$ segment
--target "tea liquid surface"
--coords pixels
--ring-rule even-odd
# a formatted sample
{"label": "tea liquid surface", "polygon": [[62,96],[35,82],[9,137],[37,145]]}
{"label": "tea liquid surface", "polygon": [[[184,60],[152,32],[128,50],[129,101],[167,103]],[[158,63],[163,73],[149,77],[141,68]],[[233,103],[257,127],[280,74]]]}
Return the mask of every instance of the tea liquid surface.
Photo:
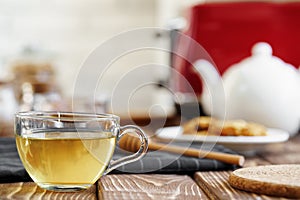
{"label": "tea liquid surface", "polygon": [[20,157],[31,178],[37,183],[54,185],[59,184],[71,185],[74,184],[93,184],[103,173],[109,164],[115,148],[116,138],[113,134],[108,132],[98,133],[88,133],[66,132],[52,132],[48,133],[39,133],[22,136],[16,136],[16,141]]}

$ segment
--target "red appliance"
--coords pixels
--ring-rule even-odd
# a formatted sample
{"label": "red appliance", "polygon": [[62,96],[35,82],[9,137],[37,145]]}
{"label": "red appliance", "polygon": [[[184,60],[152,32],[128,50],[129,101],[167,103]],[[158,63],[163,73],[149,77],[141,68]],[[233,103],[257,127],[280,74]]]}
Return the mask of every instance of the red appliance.
{"label": "red appliance", "polygon": [[[298,67],[300,64],[300,2],[277,3],[271,2],[236,2],[232,3],[210,3],[195,5],[190,10],[188,22],[188,28],[184,33],[202,45],[212,58],[221,75],[228,67],[251,55],[251,49],[254,44],[261,41],[267,42],[273,47],[273,55],[278,56],[286,62]],[[173,67],[187,79],[198,96],[200,96],[202,89],[201,79],[192,69],[191,63],[184,59],[185,56],[197,60],[196,52],[191,48],[187,42],[180,39],[179,37],[176,45],[177,51],[184,52],[184,56],[179,56],[173,55]],[[177,82],[175,91],[183,93],[192,92],[179,80],[172,80]]]}

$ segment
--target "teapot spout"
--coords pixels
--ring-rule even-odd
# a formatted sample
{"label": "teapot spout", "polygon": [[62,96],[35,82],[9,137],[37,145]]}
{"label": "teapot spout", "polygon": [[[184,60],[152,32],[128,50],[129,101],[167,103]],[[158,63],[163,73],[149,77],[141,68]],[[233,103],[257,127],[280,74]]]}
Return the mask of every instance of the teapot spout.
{"label": "teapot spout", "polygon": [[203,91],[201,97],[201,103],[203,107],[205,114],[224,119],[226,114],[225,97],[225,93],[221,76],[216,67],[208,61],[203,59],[198,59],[193,65],[197,74],[200,76],[203,82]]}

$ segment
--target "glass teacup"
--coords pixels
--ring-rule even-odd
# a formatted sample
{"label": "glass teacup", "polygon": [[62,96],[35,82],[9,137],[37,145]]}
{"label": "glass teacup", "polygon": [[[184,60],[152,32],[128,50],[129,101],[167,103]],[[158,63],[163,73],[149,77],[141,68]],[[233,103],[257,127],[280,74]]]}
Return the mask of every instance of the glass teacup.
{"label": "glass teacup", "polygon": [[[148,142],[146,135],[138,126],[130,125],[120,127],[120,117],[109,114],[98,114],[63,112],[41,112],[32,111],[28,112],[20,112],[15,115],[15,130],[17,149],[25,169],[36,184],[45,189],[57,191],[76,191],[88,188],[94,184],[103,174],[106,174],[120,166],[140,159],[147,152]],[[117,142],[122,136],[128,132],[137,134],[141,142],[140,149],[134,154],[112,162],[112,156],[116,147]]]}

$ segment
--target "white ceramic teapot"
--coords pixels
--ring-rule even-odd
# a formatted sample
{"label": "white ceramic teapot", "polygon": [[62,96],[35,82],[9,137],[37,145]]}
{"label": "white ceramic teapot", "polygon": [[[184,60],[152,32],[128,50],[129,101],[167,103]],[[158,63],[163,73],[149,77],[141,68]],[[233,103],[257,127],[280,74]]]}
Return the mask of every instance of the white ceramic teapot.
{"label": "white ceramic teapot", "polygon": [[[218,75],[216,70],[212,70],[213,65],[206,61],[201,60],[196,62],[194,66],[203,78],[205,82],[201,99],[204,110],[207,114],[211,114],[214,108],[215,117],[223,117],[226,111],[226,119],[243,119],[263,124],[268,127],[273,128],[279,128],[288,131],[292,136],[299,132],[300,118],[300,75],[298,70],[291,65],[284,62],[280,59],[272,55],[272,49],[270,45],[266,43],[261,42],[254,45],[252,49],[252,56],[243,60],[239,63],[235,64],[226,70],[222,77],[225,97],[225,102],[222,102],[222,96],[218,97],[214,104],[211,97],[211,91],[218,85],[213,77]],[[220,111],[220,106],[214,106],[218,104],[218,100],[226,108]],[[221,90],[219,85],[218,90]]]}

